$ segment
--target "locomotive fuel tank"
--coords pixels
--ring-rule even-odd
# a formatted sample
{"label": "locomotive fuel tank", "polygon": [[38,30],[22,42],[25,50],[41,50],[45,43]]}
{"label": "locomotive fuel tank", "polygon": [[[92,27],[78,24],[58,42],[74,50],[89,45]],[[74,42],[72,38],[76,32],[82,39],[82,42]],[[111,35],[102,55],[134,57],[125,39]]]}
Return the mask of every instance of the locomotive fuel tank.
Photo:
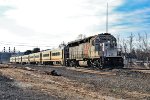
{"label": "locomotive fuel tank", "polygon": [[79,66],[88,66],[88,65],[87,61],[79,61]]}

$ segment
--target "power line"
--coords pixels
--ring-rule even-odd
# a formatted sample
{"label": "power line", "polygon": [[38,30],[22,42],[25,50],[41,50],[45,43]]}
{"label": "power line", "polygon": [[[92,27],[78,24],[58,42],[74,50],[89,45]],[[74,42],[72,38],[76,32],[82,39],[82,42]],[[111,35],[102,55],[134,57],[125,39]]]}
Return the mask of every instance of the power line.
{"label": "power line", "polygon": [[[1,44],[7,44],[14,45],[12,44],[23,45],[31,45],[28,43],[23,43],[11,42],[4,41],[0,41]],[[49,45],[56,45],[54,44],[50,44],[49,42]],[[46,45],[44,44],[37,44],[40,45]],[[40,42],[41,42],[41,41],[40,40]]]}
{"label": "power line", "polygon": [[6,45],[11,46],[9,45],[15,46],[19,46],[32,47],[39,47],[37,46],[44,47],[53,47],[55,45],[50,44],[52,45],[45,45],[41,44],[35,45],[23,44],[16,44],[8,43],[4,43],[0,42],[1,45]]}

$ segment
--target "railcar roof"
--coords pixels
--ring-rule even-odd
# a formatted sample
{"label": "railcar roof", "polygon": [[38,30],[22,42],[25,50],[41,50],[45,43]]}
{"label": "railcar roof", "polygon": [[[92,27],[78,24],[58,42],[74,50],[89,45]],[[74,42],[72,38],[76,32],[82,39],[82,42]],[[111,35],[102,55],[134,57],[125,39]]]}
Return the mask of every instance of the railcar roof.
{"label": "railcar roof", "polygon": [[68,45],[77,44],[84,43],[84,42],[89,40],[90,39],[99,35],[112,35],[109,33],[103,33],[96,35],[87,37],[87,38],[77,40],[69,42],[68,41]]}
{"label": "railcar roof", "polygon": [[83,39],[76,40],[74,41],[68,42],[68,45],[76,43],[80,43],[87,40],[92,38],[98,35],[93,35],[95,36],[91,36]]}

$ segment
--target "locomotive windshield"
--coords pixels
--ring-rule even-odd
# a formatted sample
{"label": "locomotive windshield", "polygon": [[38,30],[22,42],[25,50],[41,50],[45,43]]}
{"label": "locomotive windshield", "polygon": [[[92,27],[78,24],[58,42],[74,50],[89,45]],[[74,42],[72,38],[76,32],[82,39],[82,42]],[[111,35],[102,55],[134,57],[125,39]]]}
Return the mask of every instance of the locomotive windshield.
{"label": "locomotive windshield", "polygon": [[115,44],[116,42],[116,38],[110,34],[99,34],[98,36],[100,43],[102,43],[110,41],[110,43],[111,43]]}

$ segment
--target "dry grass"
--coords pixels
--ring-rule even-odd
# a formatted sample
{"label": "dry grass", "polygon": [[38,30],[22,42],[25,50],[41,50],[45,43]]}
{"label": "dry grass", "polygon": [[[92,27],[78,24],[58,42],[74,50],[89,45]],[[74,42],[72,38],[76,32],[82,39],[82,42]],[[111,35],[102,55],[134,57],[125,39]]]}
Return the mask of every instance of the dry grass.
{"label": "dry grass", "polygon": [[36,71],[29,71],[21,69],[13,68],[9,68],[5,69],[0,69],[0,71],[3,75],[8,76],[8,77],[16,80],[16,85],[18,85],[18,87],[31,89],[47,93],[53,96],[56,96],[64,99],[71,100],[83,99],[86,100],[103,100],[107,99],[116,100],[116,98],[105,96],[100,95],[99,92],[93,92],[86,89],[86,86],[83,82],[83,84],[76,82],[72,80],[66,79],[65,77],[61,76],[57,77],[57,76],[46,75],[41,73],[39,73]]}

